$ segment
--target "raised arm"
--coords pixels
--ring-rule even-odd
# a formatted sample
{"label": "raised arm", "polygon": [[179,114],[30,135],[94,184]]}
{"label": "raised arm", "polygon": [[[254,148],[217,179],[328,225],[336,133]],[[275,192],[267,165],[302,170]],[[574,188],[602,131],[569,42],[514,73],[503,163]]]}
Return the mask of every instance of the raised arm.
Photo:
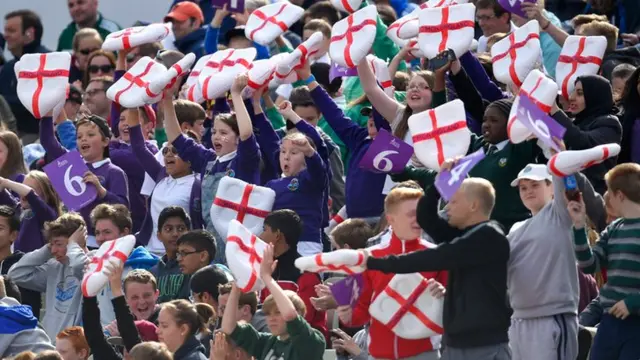
{"label": "raised arm", "polygon": [[132,111],[128,119],[131,147],[138,161],[142,166],[145,172],[151,176],[156,183],[164,172],[164,168],[156,159],[153,153],[146,146],[139,121],[139,117],[138,112]]}
{"label": "raised arm", "polygon": [[395,119],[399,107],[402,106],[394,99],[389,97],[378,85],[374,75],[365,57],[358,65],[357,70],[361,85],[364,92],[371,103],[389,123]]}
{"label": "raised arm", "polygon": [[569,35],[562,28],[555,25],[546,17],[544,13],[544,6],[535,2],[522,2],[521,8],[526,14],[528,19],[533,19],[537,20],[540,25],[540,31],[543,31],[550,35],[556,43],[562,47]]}
{"label": "raised arm", "polygon": [[82,307],[82,323],[86,340],[90,348],[94,354],[100,354],[100,358],[105,358],[118,359],[120,355],[116,353],[115,349],[107,342],[100,321],[100,311],[96,297],[84,297]]}
{"label": "raised arm", "polygon": [[573,235],[576,258],[579,266],[585,274],[593,274],[607,267],[607,257],[608,249],[609,231],[616,228],[619,224],[617,221],[608,226],[600,235],[599,240],[592,246],[589,245],[587,234],[586,217],[586,208],[583,200],[579,198],[579,201],[569,201],[568,206],[568,211],[573,223]]}
{"label": "raised arm", "polygon": [[221,331],[230,336],[234,331],[237,325],[237,313],[239,301],[239,298],[241,294],[241,290],[233,283],[231,291],[229,295],[222,319]]}
{"label": "raised arm", "polygon": [[41,248],[26,254],[15,264],[9,270],[8,276],[14,280],[17,285],[27,289],[43,293],[46,291],[47,285],[47,276],[49,271],[51,270],[47,263],[52,257],[50,249],[48,245],[46,245]]}
{"label": "raised arm", "polygon": [[160,102],[159,106],[161,106],[163,110],[164,120],[164,124],[166,132],[168,142],[173,143],[182,133],[177,117],[174,106],[173,101],[171,96],[165,96]]}
{"label": "raised arm", "polygon": [[591,148],[599,145],[611,143],[619,143],[621,138],[622,130],[621,124],[616,117],[612,116],[602,117],[596,121],[599,126],[587,131],[581,129],[561,110],[554,104],[550,115],[561,125],[566,128],[564,139],[568,147],[574,150],[582,150]]}
{"label": "raised arm", "polygon": [[462,233],[460,231],[450,226],[447,222],[438,215],[438,203],[440,197],[436,188],[433,186],[426,190],[426,194],[419,200],[417,208],[417,216],[418,222],[422,229],[437,243],[448,243]]}
{"label": "raised arm", "polygon": [[67,150],[59,143],[55,135],[54,127],[53,118],[49,116],[41,118],[39,122],[40,134],[40,142],[47,154],[51,159],[55,159],[65,154],[66,154]]}
{"label": "raised arm", "polygon": [[248,75],[245,73],[237,76],[231,88],[231,94],[237,121],[240,140],[244,141],[250,138],[253,134],[253,129],[250,117],[242,95],[243,89],[247,86],[248,80]]}
{"label": "raised arm", "polygon": [[42,222],[55,220],[58,216],[55,210],[43,201],[35,192],[32,188],[27,185],[6,179],[0,178],[0,186],[4,187],[16,193],[21,197],[26,198],[32,210],[39,218]]}
{"label": "raised arm", "polygon": [[[276,304],[277,308],[285,321],[288,322],[293,320],[299,316],[293,304],[276,281],[272,277],[272,273],[275,268],[273,245],[268,244],[263,253],[263,259],[260,265],[260,275]],[[225,308],[225,318],[227,316]]]}
{"label": "raised arm", "polygon": [[[460,57],[459,61],[463,69],[464,69],[468,76],[483,98],[491,102],[505,98],[506,96],[502,91],[489,77],[483,66],[471,51],[468,51]],[[481,122],[481,119],[477,120]]]}
{"label": "raised arm", "polygon": [[467,75],[464,69],[460,68],[459,61],[454,61],[451,66],[450,80],[451,79],[459,99],[463,101],[465,106],[465,110],[471,115],[476,122],[482,122],[484,117],[485,107],[484,101],[476,88]]}
{"label": "raised arm", "polygon": [[123,340],[126,350],[130,352],[133,347],[142,341],[141,340],[134,322],[134,318],[129,309],[126,303],[123,292],[122,276],[124,264],[117,267],[110,267],[109,282],[113,297],[112,302],[115,314],[118,330]]}

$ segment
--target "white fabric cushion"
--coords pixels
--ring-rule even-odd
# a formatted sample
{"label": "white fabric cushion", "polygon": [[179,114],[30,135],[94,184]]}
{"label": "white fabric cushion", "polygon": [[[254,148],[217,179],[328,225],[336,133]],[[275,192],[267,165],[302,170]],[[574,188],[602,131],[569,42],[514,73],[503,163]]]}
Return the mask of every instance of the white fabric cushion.
{"label": "white fabric cushion", "polygon": [[160,81],[167,71],[165,66],[146,56],[141,59],[115,83],[107,90],[106,94],[108,98],[126,108],[133,108],[142,106],[146,104],[152,104],[160,100],[162,96],[162,91],[171,79],[165,77],[163,81]]}
{"label": "white fabric cushion", "polygon": [[257,90],[266,85],[270,82],[274,75],[275,69],[275,63],[270,59],[264,59],[253,62],[252,66],[248,73],[248,83],[246,87],[243,92],[243,97],[248,98],[252,96],[255,92]]}
{"label": "white fabric cushion", "polygon": [[299,66],[303,63],[309,61],[316,60],[319,56],[319,51],[322,45],[322,41],[324,40],[324,35],[320,32],[315,32],[305,41],[298,46],[294,51],[294,53],[298,51],[301,55],[299,60],[300,62]]}
{"label": "white fabric cushion", "polygon": [[282,53],[275,56],[271,58],[275,65],[275,69],[274,78],[270,83],[270,87],[272,86],[276,87],[283,84],[290,84],[298,80],[298,74],[294,71],[294,67],[298,62],[302,53],[298,52],[296,53]]}
{"label": "white fabric cushion", "polygon": [[165,24],[154,23],[146,26],[138,26],[129,28],[109,34],[105,39],[101,48],[108,51],[119,51],[125,49],[130,49],[142,45],[161,41],[171,33],[171,29]]}
{"label": "white fabric cushion", "polygon": [[412,274],[398,274],[393,277],[384,290],[375,299],[368,308],[372,317],[386,325],[398,336],[405,339],[424,339],[434,336],[443,334],[443,316],[444,298],[434,298],[428,290],[427,279],[417,272]]}
{"label": "white fabric cushion", "polygon": [[220,97],[232,88],[231,87],[237,75],[249,70],[257,52],[255,47],[243,49],[227,49],[218,51],[211,56],[199,75],[198,79],[204,99],[211,100]]}
{"label": "white fabric cushion", "polygon": [[69,72],[71,61],[71,55],[67,52],[56,52],[44,54],[24,54],[15,65],[14,69],[17,81],[16,92],[22,104],[33,114],[35,118],[41,118],[45,116],[57,106],[64,103],[66,98],[69,80]]}
{"label": "white fabric cushion", "polygon": [[347,215],[346,205],[339,210],[337,214],[336,214],[330,219],[329,226],[325,229],[325,233],[329,236],[331,236],[331,233],[336,226],[348,219],[348,213]]}
{"label": "white fabric cushion", "polygon": [[428,8],[439,8],[456,5],[468,3],[470,1],[466,0],[429,0],[429,1],[422,3],[420,6],[421,9]]}
{"label": "white fabric cushion", "polygon": [[408,119],[408,123],[412,136],[414,150],[416,155],[422,164],[431,169],[439,171],[442,164],[445,160],[465,155],[467,153],[470,143],[470,137],[471,133],[467,126],[465,109],[462,100],[456,99],[434,109],[430,109],[413,115]]}
{"label": "white fabric cushion", "polygon": [[407,45],[410,49],[409,54],[415,58],[419,59],[424,58],[426,57],[425,53],[420,49],[418,38],[414,38],[414,39],[409,40]]}
{"label": "white fabric cushion", "polygon": [[202,90],[199,83],[198,79],[201,72],[212,55],[205,55],[198,60],[188,76],[184,87],[185,89],[183,97],[190,101],[201,103],[205,100],[202,94]]}
{"label": "white fabric cushion", "polygon": [[317,254],[310,256],[306,256],[296,259],[295,266],[302,271],[316,272],[325,272],[327,271],[351,275],[365,271],[364,265],[365,257],[361,250],[341,249],[330,252]]}
{"label": "white fabric cushion", "polygon": [[360,7],[362,3],[363,0],[331,0],[331,4],[337,9],[343,12],[349,13],[353,13],[357,11]]}
{"label": "white fabric cushion", "polygon": [[526,77],[536,66],[541,55],[541,51],[539,35],[539,23],[535,20],[531,20],[503,39],[495,43],[491,48],[491,53],[493,64],[493,72],[496,79],[505,84],[513,84],[519,87]]}
{"label": "white fabric cushion", "polygon": [[375,5],[369,5],[348,16],[346,19],[342,19],[333,26],[329,53],[333,61],[347,68],[353,68],[368,54],[373,44],[376,35],[377,15],[377,9]]}
{"label": "white fabric cushion", "polygon": [[472,4],[463,4],[440,8],[426,8],[419,11],[419,32],[418,39],[420,48],[427,58],[431,59],[435,57],[444,50],[452,49],[458,58],[469,50],[474,37],[475,27],[475,6]]}
{"label": "white fabric cushion", "polygon": [[[534,69],[529,74],[520,88],[519,95],[523,94],[530,98],[538,107],[546,113],[550,111],[551,107],[555,103],[558,91],[558,86],[553,80],[544,75],[541,71]],[[524,125],[516,117],[519,101],[519,96],[516,96],[509,115],[509,120],[507,129],[509,137],[512,143],[516,144],[524,141],[534,134]]]}
{"label": "white fabric cushion", "polygon": [[596,146],[590,149],[582,150],[575,150],[563,151],[552,156],[547,165],[548,169],[550,173],[560,177],[565,177],[583,170],[604,161],[609,158],[617,156],[620,152],[620,145],[613,143]]}
{"label": "white fabric cushion", "polygon": [[128,235],[121,238],[103,243],[90,260],[88,268],[85,273],[81,285],[84,297],[94,297],[106,286],[109,281],[106,265],[110,263],[114,266],[118,266],[126,261],[135,246],[136,240],[134,235]]}
{"label": "white fabric cushion", "polygon": [[389,26],[386,33],[388,37],[392,39],[399,47],[404,47],[408,39],[410,39],[418,36],[419,28],[418,20],[418,16],[416,11],[415,11],[397,20]]}
{"label": "white fabric cushion", "polygon": [[585,37],[572,35],[567,38],[564,44],[556,66],[556,82],[560,87],[563,97],[568,98],[569,94],[573,91],[577,77],[584,75],[589,75],[598,74],[607,45],[607,39],[603,36],[591,36]]}
{"label": "white fabric cushion", "polygon": [[264,288],[264,283],[260,277],[260,266],[262,262],[264,251],[267,246],[266,243],[255,235],[235,219],[230,221],[226,241],[225,254],[229,268],[235,280],[236,285],[244,292],[258,291]]}
{"label": "white fabric cushion", "polygon": [[217,192],[210,211],[211,220],[216,229],[221,236],[226,236],[229,224],[231,220],[237,220],[252,232],[258,234],[262,232],[264,220],[268,214],[272,209],[275,199],[275,193],[272,189],[247,183],[243,181],[229,176],[225,176],[220,180]]}
{"label": "white fabric cushion", "polygon": [[169,88],[174,85],[178,78],[189,72],[192,66],[195,61],[195,56],[192,52],[183,57],[180,61],[170,67],[164,74],[160,75],[156,78],[151,80],[150,87],[155,88],[156,82],[160,83],[156,85],[166,84],[165,89]]}
{"label": "white fabric cushion", "polygon": [[252,12],[247,21],[245,29],[245,34],[247,38],[266,47],[271,43],[279,36],[285,32],[288,28],[299,20],[304,13],[304,9],[287,1],[280,2],[266,5]]}
{"label": "white fabric cushion", "polygon": [[387,64],[386,62],[372,54],[367,55],[367,57],[370,67],[375,76],[378,83],[383,89],[388,96],[393,96],[394,91],[393,82],[390,75]]}

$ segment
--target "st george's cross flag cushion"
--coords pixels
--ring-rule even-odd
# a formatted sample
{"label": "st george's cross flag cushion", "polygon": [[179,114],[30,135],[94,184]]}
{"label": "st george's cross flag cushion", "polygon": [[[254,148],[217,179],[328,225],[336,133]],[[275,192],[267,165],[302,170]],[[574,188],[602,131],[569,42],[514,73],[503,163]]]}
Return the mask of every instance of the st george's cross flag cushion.
{"label": "st george's cross flag cushion", "polygon": [[275,199],[275,193],[272,189],[247,183],[243,181],[229,176],[224,176],[220,181],[210,212],[212,222],[219,234],[223,236],[227,234],[228,227],[231,220],[237,220],[254,233],[262,233],[264,220],[272,209]]}
{"label": "st george's cross flag cushion", "polygon": [[271,58],[275,65],[274,77],[270,84],[270,87],[276,87],[283,84],[291,84],[299,80],[298,76],[294,68],[299,63],[299,59],[301,55],[300,51],[293,53],[281,53],[276,55]]}
{"label": "st george's cross flag cushion", "polygon": [[507,84],[521,85],[529,73],[536,67],[541,55],[541,51],[539,33],[539,23],[535,20],[531,20],[521,27],[509,34],[508,36],[497,42],[491,47],[491,51],[493,71],[495,78],[502,83]]}
{"label": "st george's cross flag cushion", "polygon": [[304,13],[304,9],[287,1],[283,1],[260,7],[252,12],[247,21],[245,28],[245,34],[247,38],[263,46],[269,46],[273,41],[301,18]]}
{"label": "st george's cross flag cushion", "polygon": [[18,97],[25,108],[31,112],[35,118],[41,118],[45,116],[57,106],[65,101],[66,97],[69,80],[69,72],[71,61],[71,55],[66,52],[55,52],[43,54],[24,54],[15,65],[14,69],[17,81],[16,90]]}
{"label": "st george's cross flag cushion", "polygon": [[406,15],[392,23],[388,28],[386,34],[393,42],[401,48],[405,46],[408,40],[412,38],[417,37],[419,25],[418,24],[418,13],[415,11],[407,15]]}
{"label": "st george's cross flag cushion", "polygon": [[394,91],[393,82],[390,75],[388,67],[386,62],[372,54],[368,54],[366,58],[378,83],[383,89],[388,96],[393,96]]}
{"label": "st george's cross flag cushion", "polygon": [[136,239],[134,235],[129,235],[103,243],[90,260],[88,268],[85,272],[81,285],[84,297],[94,297],[106,286],[109,280],[106,266],[109,262],[114,266],[118,266],[125,262],[135,247]]}
{"label": "st george's cross flag cushion", "polygon": [[448,49],[452,49],[458,58],[468,51],[474,38],[475,14],[475,6],[472,4],[462,4],[443,7],[427,8],[420,10],[418,15],[419,21],[419,29],[418,40],[420,48],[428,59],[433,59],[440,53]]}
{"label": "st george's cross flag cushion", "polygon": [[[541,71],[534,68],[525,79],[519,91],[519,95],[524,95],[531,99],[533,103],[545,113],[549,112],[557,97],[558,87],[556,83],[550,78],[544,75]],[[517,115],[519,100],[519,96],[516,96],[509,115],[509,119],[507,127],[507,131],[510,141],[515,144],[522,143],[534,134],[523,124],[517,120]]]}
{"label": "st george's cross flag cushion", "polygon": [[318,31],[313,33],[309,38],[302,43],[295,49],[294,49],[293,53],[300,52],[299,64],[294,67],[300,66],[305,63],[309,61],[317,59],[319,57],[318,55],[321,48],[324,37],[322,33]]}
{"label": "st george's cross flag cushion", "polygon": [[548,169],[550,173],[560,177],[565,177],[578,172],[616,156],[620,153],[620,145],[614,143],[597,146],[590,149],[582,150],[570,150],[560,152],[551,157],[551,158],[547,164]]}
{"label": "st george's cross flag cushion", "polygon": [[188,73],[195,61],[195,56],[193,53],[189,53],[176,63],[169,68],[165,73],[160,75],[156,78],[152,79],[150,83],[150,87],[155,87],[156,81],[159,85],[166,84],[165,89],[172,87],[176,82],[178,78]]}
{"label": "st george's cross flag cushion", "polygon": [[602,60],[607,46],[607,39],[603,36],[576,36],[572,35],[567,37],[561,51],[556,67],[556,83],[560,86],[560,90],[563,97],[567,99],[574,88],[577,77],[584,75],[590,75],[597,74],[602,64]]}
{"label": "st george's cross flag cushion", "polygon": [[332,3],[333,7],[340,11],[348,13],[353,13],[357,11],[361,6],[363,0],[331,0],[331,5]]}
{"label": "st george's cross flag cushion", "polygon": [[142,106],[146,104],[152,104],[160,100],[162,96],[162,92],[168,83],[170,79],[166,79],[163,81],[155,81],[164,76],[167,70],[165,66],[146,56],[142,58],[115,83],[107,90],[106,94],[109,99],[126,108],[133,108]]}
{"label": "st george's cross flag cushion", "polygon": [[442,164],[445,160],[465,155],[467,153],[471,139],[471,133],[467,126],[465,109],[462,100],[456,99],[434,109],[430,109],[413,115],[408,119],[408,123],[412,136],[414,150],[417,157],[423,165],[433,170],[439,171]]}
{"label": "st george's cross flag cushion", "polygon": [[396,274],[381,293],[375,299],[368,308],[372,317],[384,324],[389,328],[399,337],[406,339],[422,339],[443,334],[443,316],[444,298],[436,298],[429,292],[427,279],[417,272],[410,274]]}
{"label": "st george's cross flag cushion", "polygon": [[329,226],[325,229],[325,234],[329,235],[330,237],[331,233],[335,227],[343,222],[347,219],[348,219],[348,213],[347,215],[346,205],[339,210],[337,214],[336,214],[331,218],[329,222]]}
{"label": "st george's cross flag cushion", "polygon": [[226,242],[225,255],[227,260],[227,264],[235,280],[236,284],[243,292],[258,291],[264,288],[264,284],[260,277],[260,268],[263,258],[263,254],[267,244],[239,222],[236,220],[231,220],[226,237]]}
{"label": "st george's cross flag cushion", "polygon": [[269,84],[273,77],[275,72],[275,63],[270,59],[261,59],[263,60],[258,60],[253,63],[251,68],[248,72],[248,81],[247,85],[243,91],[243,97],[248,98],[252,96],[257,90]]}
{"label": "st george's cross flag cushion", "polygon": [[201,72],[204,67],[212,55],[205,55],[199,59],[193,67],[191,71],[188,76],[184,86],[186,89],[183,97],[192,102],[202,103],[204,99],[200,85],[198,79]]}
{"label": "st george's cross flag cushion", "polygon": [[146,26],[138,26],[111,33],[106,37],[101,48],[107,51],[117,51],[129,49],[145,44],[160,42],[171,33],[171,29],[166,24],[154,23]]}
{"label": "st george's cross flag cushion", "polygon": [[370,5],[361,9],[336,23],[332,29],[329,53],[332,61],[340,65],[349,68],[355,67],[369,52],[375,39],[377,22],[377,9],[375,5]]}
{"label": "st george's cross flag cushion", "polygon": [[409,53],[412,57],[419,59],[426,57],[426,56],[421,49],[419,45],[418,38],[413,38],[415,39],[410,39],[406,45],[410,48]]}
{"label": "st george's cross flag cushion", "polygon": [[325,272],[332,272],[353,275],[365,271],[365,258],[363,250],[341,249],[325,253],[321,253],[314,255],[301,257],[295,260],[295,266],[302,271],[306,271],[318,273]]}
{"label": "st george's cross flag cushion", "polygon": [[220,97],[230,89],[237,75],[246,72],[251,68],[251,63],[255,58],[257,53],[255,47],[243,49],[227,49],[218,51],[211,56],[201,71],[198,80],[205,100],[212,100]]}

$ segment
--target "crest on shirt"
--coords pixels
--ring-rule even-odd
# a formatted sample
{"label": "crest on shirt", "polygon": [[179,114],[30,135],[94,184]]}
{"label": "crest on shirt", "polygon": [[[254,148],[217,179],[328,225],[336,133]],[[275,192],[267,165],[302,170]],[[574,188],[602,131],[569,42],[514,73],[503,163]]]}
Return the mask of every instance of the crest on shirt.
{"label": "crest on shirt", "polygon": [[229,168],[226,172],[225,175],[231,177],[235,177],[235,171],[233,169]]}
{"label": "crest on shirt", "polygon": [[101,185],[102,183],[103,187],[106,183],[106,178],[103,176],[97,176],[98,179]]}
{"label": "crest on shirt", "polygon": [[498,163],[499,166],[501,167],[505,167],[507,164],[507,158],[501,158]]}
{"label": "crest on shirt", "polygon": [[299,189],[300,183],[299,185],[299,181],[297,178],[293,178],[289,184],[288,183],[287,188],[291,191],[295,191]]}

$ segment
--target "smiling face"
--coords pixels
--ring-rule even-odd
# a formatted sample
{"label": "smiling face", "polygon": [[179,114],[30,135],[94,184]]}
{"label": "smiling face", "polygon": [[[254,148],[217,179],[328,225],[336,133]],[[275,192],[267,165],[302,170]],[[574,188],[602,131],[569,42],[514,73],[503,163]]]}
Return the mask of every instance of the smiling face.
{"label": "smiling face", "polygon": [[126,283],[125,289],[125,296],[127,304],[134,316],[139,320],[148,320],[155,313],[155,307],[159,294],[159,290],[154,290],[152,283],[143,283],[131,281]]}
{"label": "smiling face", "polygon": [[234,132],[232,128],[220,119],[215,119],[212,131],[212,141],[215,151],[218,156],[223,156],[232,152],[236,150],[238,143],[239,139],[238,135]]}
{"label": "smiling face", "polygon": [[77,127],[77,147],[84,160],[90,163],[96,162],[104,159],[104,149],[108,144],[109,140],[103,136],[97,125],[92,122],[88,122]]}
{"label": "smiling face", "polygon": [[162,150],[162,154],[164,159],[165,166],[167,174],[175,178],[183,177],[191,172],[190,163],[186,162],[180,158],[178,154],[176,149],[171,145],[167,144]]}
{"label": "smiling face", "polygon": [[429,84],[421,75],[416,75],[411,78],[407,90],[406,99],[407,105],[412,109],[414,114],[426,110],[430,107],[432,99],[432,92]]}
{"label": "smiling face", "polygon": [[306,168],[306,164],[305,157],[304,153],[296,146],[293,143],[290,139],[287,139],[282,141],[279,157],[282,174],[286,177],[296,176]]}
{"label": "smiling face", "polygon": [[570,93],[569,97],[569,101],[568,112],[574,115],[578,114],[584,110],[586,106],[583,87],[581,81],[576,82],[574,90]]}
{"label": "smiling face", "polygon": [[491,144],[497,144],[507,139],[508,139],[507,128],[507,117],[499,110],[492,106],[488,106],[485,111],[483,121],[481,128],[484,140]]}
{"label": "smiling face", "polygon": [[185,325],[178,325],[173,315],[170,310],[164,308],[159,312],[157,334],[160,342],[164,343],[171,352],[178,350],[185,340],[189,328]]}
{"label": "smiling face", "polygon": [[69,12],[74,22],[81,25],[89,24],[96,19],[97,15],[97,6],[98,8],[97,0],[68,0],[68,4]]}
{"label": "smiling face", "polygon": [[389,224],[398,238],[405,240],[419,239],[423,231],[417,222],[416,211],[419,199],[409,199],[401,202],[395,205],[386,212],[386,218]]}
{"label": "smiling face", "polygon": [[542,209],[546,204],[552,200],[553,196],[553,187],[551,182],[545,180],[537,181],[529,179],[520,179],[518,183],[518,188],[521,200],[527,209],[533,213],[536,213]]}
{"label": "smiling face", "polygon": [[478,8],[476,12],[476,18],[477,22],[482,30],[485,37],[487,37],[500,32],[509,33],[509,17],[506,13],[499,16],[496,15],[492,7],[482,9]]}

